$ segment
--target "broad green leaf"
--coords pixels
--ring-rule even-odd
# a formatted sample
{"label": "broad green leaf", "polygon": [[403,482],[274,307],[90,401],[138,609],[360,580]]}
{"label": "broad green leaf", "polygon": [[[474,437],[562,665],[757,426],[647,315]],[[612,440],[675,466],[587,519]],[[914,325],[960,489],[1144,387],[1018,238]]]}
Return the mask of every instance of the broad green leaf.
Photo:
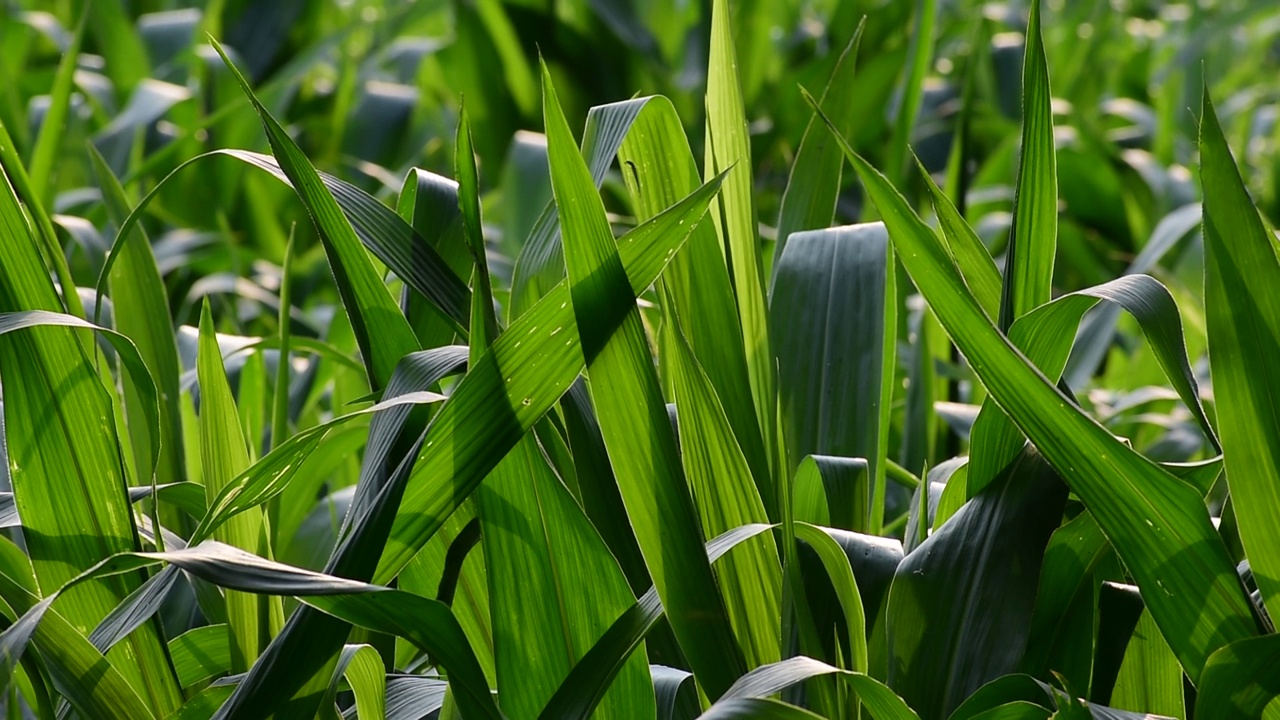
{"label": "broad green leaf", "polygon": [[[1085,319],[1064,375],[1072,387],[1082,387],[1094,376],[1110,348],[1115,332],[1120,309],[1109,305]],[[1202,209],[1200,203],[1189,203],[1166,215],[1153,230],[1150,237],[1137,256],[1131,262],[1123,274],[1150,273],[1157,265],[1183,238],[1193,234],[1201,225]]]}
{"label": "broad green leaf", "polygon": [[[215,541],[207,541],[196,547],[164,552],[134,552],[118,554],[101,562],[73,579],[70,585],[96,577],[113,575],[163,563],[175,565],[190,574],[229,590],[274,596],[293,595],[304,603],[334,617],[375,631],[402,636],[419,646],[447,670],[457,699],[469,716],[481,718],[501,718],[475,657],[450,610],[442,603],[405,592],[280,564]],[[49,607],[46,598],[26,613],[22,621],[34,625],[51,614],[40,611]],[[0,636],[0,643],[8,640],[11,629]]]}
{"label": "broad green leaf", "polygon": [[747,668],[729,622],[727,611],[702,548],[696,512],[682,468],[646,338],[604,209],[588,169],[577,148],[544,67],[544,111],[553,191],[560,216],[571,300],[581,337],[581,352],[586,362],[589,388],[619,488],[651,577],[669,613],[672,628],[701,686],[710,697],[717,697]]}
{"label": "broad green leaf", "polygon": [[169,651],[179,680],[184,688],[229,673],[231,669],[231,653],[228,628],[220,623],[192,629],[169,641]]}
{"label": "broad green leaf", "polygon": [[848,530],[855,526],[858,519],[866,516],[865,507],[869,494],[868,464],[865,459],[810,454],[801,461],[793,476],[794,514],[796,520]]}
{"label": "broad green leaf", "polygon": [[951,337],[998,404],[1086,504],[1140,585],[1150,588],[1144,598],[1187,674],[1197,680],[1209,655],[1222,645],[1257,634],[1257,629],[1232,564],[1197,491],[1131,449],[1075,407],[1001,335],[966,288],[957,270],[931,231],[878,172],[842,142],[843,149],[883,217],[906,268]]}
{"label": "broad green leaf", "polygon": [[[471,262],[461,223],[457,183],[450,179],[414,167],[407,174],[397,201],[397,212],[438,254],[441,262],[460,278],[468,272]],[[402,306],[423,347],[430,348],[452,343],[455,334],[453,322],[440,313],[421,291],[413,287],[418,283],[406,281],[409,286],[402,298]],[[416,267],[424,263],[414,262],[412,266]]]}
{"label": "broad green leaf", "polygon": [[1200,720],[1214,720],[1230,718],[1262,718],[1264,709],[1280,694],[1280,636],[1274,634],[1235,642],[1217,651],[1211,656],[1199,683],[1194,716]]}
{"label": "broad green leaf", "polygon": [[1044,548],[1060,522],[1067,495],[1066,487],[1033,449],[1025,450],[1002,474],[904,559],[897,569],[888,602],[889,685],[926,718],[945,718],[978,688],[997,677],[1019,669],[1027,639]]}
{"label": "broad green leaf", "polygon": [[[565,270],[558,209],[549,199],[524,242],[513,269],[511,292],[512,300],[508,313],[508,320],[513,320],[521,315],[565,276]],[[647,100],[638,99],[594,107],[588,113],[581,144],[582,154],[586,160],[597,188],[601,186],[614,158]],[[693,189],[689,188],[681,197]]]}
{"label": "broad green leaf", "polygon": [[[806,126],[799,148],[791,165],[788,181],[781,200],[773,265],[775,277],[788,237],[795,232],[822,229],[830,226],[835,216],[836,203],[841,186],[843,162],[830,141],[828,132],[817,117],[811,117]],[[859,47],[865,25],[864,19],[835,63],[821,97],[821,107],[849,140],[855,135],[857,119],[854,80]]]}
{"label": "broad green leaf", "polygon": [[[84,351],[85,346],[68,327],[44,327],[0,336],[0,379],[4,392],[3,406],[8,469],[17,507],[25,522],[25,537],[42,593],[50,593],[80,571],[114,552],[136,549],[131,511],[124,489],[128,484],[117,431],[113,398]],[[59,313],[63,309],[12,186],[5,177],[0,189],[0,313],[41,310]],[[147,708],[154,712],[169,712],[180,701],[156,626],[150,623],[110,654],[130,682],[145,692]],[[85,634],[143,580],[137,573],[125,577],[87,584],[62,599],[57,609],[75,629]]]}
{"label": "broad green leaf", "polygon": [[[704,534],[715,537],[733,528],[753,523],[765,523],[769,520],[746,461],[707,374],[697,362],[674,313],[664,318],[664,331],[673,366],[673,383],[677,412],[680,455]],[[729,619],[750,668],[781,660],[782,569],[772,537],[721,562],[714,571],[724,593]]]}
{"label": "broad green leaf", "polygon": [[375,718],[386,720],[386,669],[382,658],[374,646],[367,644],[349,644],[343,648],[335,672],[333,691],[336,690],[337,681],[340,677],[345,679],[355,699],[356,718]]}
{"label": "broad green leaf", "polygon": [[[384,386],[400,357],[419,348],[416,338],[381,280],[377,275],[350,222],[305,155],[253,93],[248,82],[223,53],[224,61],[235,76],[262,121],[276,158],[311,215],[320,233],[346,309],[368,365],[370,385],[376,389]],[[222,48],[215,43],[215,47],[222,54]]]}
{"label": "broad green leaf", "polygon": [[[755,479],[757,491],[771,517],[777,517],[777,490],[756,414],[731,279],[713,223],[704,223],[694,230],[683,250],[674,257],[662,279],[690,347],[712,384]],[[640,219],[653,217],[698,186],[698,172],[685,132],[673,105],[665,97],[650,97],[593,109],[603,128],[617,125],[606,121],[629,110],[636,113],[616,153]]]}
{"label": "broad green leaf", "polygon": [[657,665],[649,665],[657,703],[657,720],[690,720],[698,714],[699,707],[693,675],[683,670]]}
{"label": "broad green leaf", "polygon": [[975,720],[1047,720],[1052,713],[1049,709],[1028,701],[1016,701],[995,707],[973,716]]}
{"label": "broad green leaf", "polygon": [[600,431],[599,424],[584,381],[580,380],[573,385],[562,399],[561,408],[579,482],[580,500],[584,510],[619,563],[633,591],[638,594],[652,585],[627,515]]}
{"label": "broad green leaf", "polygon": [[[535,437],[529,433],[490,474],[476,495],[482,523],[493,625],[497,680],[505,713],[512,718],[535,718],[572,669],[607,629],[635,600],[620,569],[582,511],[549,466]],[[635,654],[620,672],[596,710],[596,718],[623,718],[653,714],[653,691],[643,654]]]}
{"label": "broad green leaf", "polygon": [[[619,670],[665,613],[655,587],[650,589],[620,617],[580,661],[543,710],[539,720],[582,720],[588,718]],[[736,528],[706,543],[707,558],[712,564],[743,542],[771,530],[776,526],[759,524]]]}
{"label": "broad green leaf", "polygon": [[1023,68],[1023,113],[1021,152],[1014,198],[1013,221],[1010,229],[998,326],[1006,332],[1016,319],[1050,299],[1057,240],[1057,175],[1050,87],[1041,29],[1040,0],[1032,0]]}
{"label": "broad green leaf", "polygon": [[472,143],[471,130],[464,107],[462,107],[456,135],[454,166],[459,185],[458,200],[464,238],[472,259],[473,290],[471,297],[470,327],[472,332],[470,362],[474,364],[497,336],[499,331],[494,309],[492,285],[486,258],[486,248],[481,217],[478,173]]}
{"label": "broad green leaf", "polygon": [[1158,714],[1179,718],[1185,718],[1182,670],[1164,638],[1160,634],[1148,611],[1144,611],[1131,638],[1108,704],[1115,709]]}
{"label": "broad green leaf", "polygon": [[713,203],[711,213],[730,272],[741,326],[749,379],[757,417],[766,450],[771,458],[780,458],[776,435],[777,399],[774,358],[770,351],[769,324],[753,189],[751,151],[734,43],[730,36],[729,0],[713,0],[711,10],[711,34],[706,96],[707,111],[704,174],[706,180],[725,172],[724,188]]}
{"label": "broad green leaf", "polygon": [[743,697],[727,699],[714,705],[699,717],[700,720],[817,720],[821,716],[804,709],[778,701],[766,698]]}
{"label": "broad green leaf", "polygon": [[997,318],[1001,300],[1002,278],[986,246],[965,220],[958,208],[933,180],[931,176],[917,158],[920,175],[929,190],[933,208],[937,216],[946,248],[963,277],[967,285],[989,318]]}
{"label": "broad green leaf", "polygon": [[1200,138],[1201,178],[1204,188],[1205,296],[1210,362],[1218,423],[1221,430],[1225,470],[1242,542],[1269,613],[1274,618],[1280,616],[1280,501],[1280,373],[1276,359],[1280,349],[1280,261],[1277,257],[1275,234],[1264,225],[1248,194],[1227,145],[1206,88],[1203,96]]}
{"label": "broad green leaf", "polygon": [[770,310],[774,345],[778,355],[781,425],[793,472],[807,455],[825,455],[864,458],[869,466],[865,483],[851,490],[852,507],[833,510],[832,519],[851,517],[849,529],[876,534],[882,524],[889,406],[892,395],[895,320],[894,282],[888,234],[881,223],[794,233],[779,260]]}
{"label": "broad green leaf", "polygon": [[[216,339],[211,312],[207,300],[202,307],[198,361],[200,400],[199,412],[202,476],[209,505],[214,506],[222,489],[248,468],[250,463],[246,442],[222,362]],[[233,669],[241,673],[254,663],[262,649],[261,601],[252,595],[230,592],[226,599]],[[230,519],[211,533],[217,540],[256,554],[266,554],[264,519],[260,510],[255,509]]]}

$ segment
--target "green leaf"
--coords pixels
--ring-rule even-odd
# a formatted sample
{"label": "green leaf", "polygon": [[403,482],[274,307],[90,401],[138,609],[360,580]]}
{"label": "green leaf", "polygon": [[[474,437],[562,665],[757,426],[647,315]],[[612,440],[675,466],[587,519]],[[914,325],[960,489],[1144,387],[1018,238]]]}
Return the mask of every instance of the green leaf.
{"label": "green leaf", "polygon": [[[134,526],[126,493],[127,473],[121,459],[114,399],[85,353],[85,346],[68,327],[46,327],[0,336],[0,376],[3,380],[5,441],[15,502],[25,524],[24,534],[41,591],[48,594],[81,570],[115,552],[135,549]],[[34,310],[59,312],[63,309],[23,211],[6,176],[0,184],[0,314]],[[145,689],[148,712],[167,712],[181,701],[155,625],[150,623],[111,655],[121,660],[120,671],[136,688]],[[138,574],[87,584],[62,599],[57,609],[76,630],[85,634],[143,580]]]}
{"label": "green leaf", "polygon": [[[771,517],[777,518],[778,495],[755,409],[739,321],[729,273],[713,223],[704,223],[694,230],[684,249],[673,258],[662,280],[691,350],[712,384],[755,479],[757,491]],[[636,113],[616,153],[639,218],[651,218],[698,186],[698,171],[682,124],[670,100],[663,97],[651,97],[595,108],[602,129],[616,126],[608,120],[629,111]]]}
{"label": "green leaf", "polygon": [[906,268],[951,337],[998,404],[1086,504],[1140,585],[1149,589],[1144,598],[1187,674],[1197,679],[1209,655],[1222,645],[1257,634],[1257,630],[1233,565],[1197,491],[1131,449],[1075,407],[1003,337],[984,314],[935,236],[880,174],[842,142],[844,150],[883,217]]}
{"label": "green leaf", "polygon": [[989,318],[997,318],[1001,300],[1002,278],[986,246],[966,221],[956,206],[934,181],[921,162],[916,158],[919,173],[929,190],[933,208],[938,218],[946,248],[963,277],[967,285]]}
{"label": "green leaf", "polygon": [[867,673],[869,664],[866,636],[867,626],[865,613],[858,585],[847,554],[842,546],[829,534],[827,529],[804,523],[797,523],[795,527],[796,537],[814,549],[827,573],[843,611],[851,647],[849,664],[854,671]]}
{"label": "green leaf", "polygon": [[1180,718],[1186,717],[1184,699],[1182,670],[1164,638],[1160,634],[1148,610],[1144,610],[1130,639],[1108,704],[1115,709],[1158,714]]}
{"label": "green leaf", "polygon": [[1200,679],[1196,700],[1194,717],[1200,720],[1214,720],[1230,718],[1261,718],[1267,705],[1280,694],[1280,635],[1269,635],[1236,642],[1222,648],[1211,656]]}
{"label": "green leaf", "polygon": [[926,718],[945,718],[973,692],[990,680],[1018,669],[1027,640],[1044,549],[1059,524],[1067,496],[1066,488],[1034,450],[1028,448],[992,483],[905,558],[898,567],[890,592],[888,609],[889,685]]}
{"label": "green leaf", "polygon": [[715,704],[706,712],[699,716],[699,720],[815,720],[822,717],[807,710],[791,705],[767,698],[731,698]]}
{"label": "green leaf", "polygon": [[[840,669],[808,657],[798,656],[770,665],[754,669],[737,681],[720,702],[728,702],[743,698],[765,698],[799,682],[826,675],[833,675],[847,683],[860,700],[878,720],[919,720],[918,716],[906,703],[884,684],[865,674]],[[714,704],[708,714],[714,714]]]}
{"label": "green leaf", "polygon": [[752,179],[751,149],[733,40],[731,36],[728,0],[713,0],[711,12],[711,40],[707,76],[706,107],[707,111],[704,174],[707,179],[725,172],[724,188],[712,206],[711,213],[730,272],[741,326],[750,386],[765,448],[771,458],[779,457],[776,437],[777,395],[774,358],[770,351],[769,327]]}
{"label": "green leaf", "polygon": [[344,647],[335,670],[333,691],[336,691],[337,680],[340,676],[346,680],[355,698],[356,717],[361,719],[374,718],[386,720],[386,669],[382,658],[374,646],[367,644],[349,644]]}
{"label": "green leaf", "polygon": [[[694,356],[674,313],[664,319],[664,331],[671,361],[681,460],[705,535],[715,536],[739,526],[769,521],[748,465],[710,381]],[[716,566],[715,573],[727,607],[729,619],[750,668],[781,660],[782,571],[777,547],[769,537]]]}
{"label": "green leaf", "polygon": [[[581,720],[588,718],[618,671],[665,613],[655,587],[650,589],[620,617],[580,661],[546,706],[540,716],[540,720]],[[713,564],[739,544],[774,528],[776,526],[757,524],[733,529],[705,544],[708,561]]]}
{"label": "green leaf", "polygon": [[999,320],[1001,330],[1007,331],[1016,319],[1050,299],[1057,239],[1057,175],[1050,87],[1041,29],[1040,0],[1034,0],[1031,5],[1023,67],[1023,115],[1021,153],[1015,189],[1013,216],[1005,262],[1005,279],[1002,290]]}
{"label": "green leaf", "polygon": [[1200,140],[1201,178],[1204,189],[1205,307],[1215,404],[1221,431],[1225,470],[1242,542],[1270,616],[1280,618],[1280,522],[1280,432],[1280,368],[1276,361],[1280,348],[1280,270],[1274,233],[1267,229],[1251,201],[1227,145],[1206,88],[1203,97]]}
{"label": "green leaf", "polygon": [[254,95],[246,79],[226,56],[221,47],[214,41],[215,47],[240,84],[262,121],[276,158],[311,215],[320,233],[346,309],[362,351],[367,359],[370,385],[376,389],[385,385],[400,357],[419,348],[416,338],[374,268],[346,216],[309,161],[287,133]]}
{"label": "green leaf", "polygon": [[[1022,670],[1038,677],[1047,677],[1051,669],[1072,681],[1084,681],[1077,687],[1082,691],[1087,690],[1094,657],[1093,632],[1097,591],[1095,587],[1094,570],[1110,549],[1110,545],[1092,515],[1085,511],[1054,531],[1044,552],[1034,612],[1031,619],[1026,650],[1022,662]],[[1082,606],[1088,608],[1084,621],[1071,613]],[[1078,632],[1083,624],[1087,624],[1089,631],[1084,637]]]}
{"label": "green leaf", "polygon": [[[534,436],[529,433],[490,474],[477,494],[483,530],[492,611],[496,668],[504,711],[510,718],[535,718],[580,659],[635,600],[620,569],[581,510],[546,461]],[[594,715],[603,718],[621,718],[653,714],[653,691],[643,654],[637,654],[622,668]]]}
{"label": "green leaf", "polygon": [[[93,578],[122,573],[161,563],[170,563],[190,574],[229,590],[274,596],[293,595],[304,603],[334,617],[379,632],[405,637],[430,655],[447,670],[456,699],[470,718],[501,718],[475,657],[449,608],[442,603],[405,592],[306,570],[274,562],[215,541],[207,541],[200,546],[165,552],[135,552],[119,554],[107,559],[73,579],[71,585]],[[40,606],[47,607],[48,598],[26,614],[21,622],[36,624],[41,620]],[[12,627],[0,636],[0,644],[8,641]]]}
{"label": "green leaf", "polygon": [[[795,232],[828,228],[834,220],[837,200],[841,187],[843,162],[830,141],[830,135],[815,115],[808,121],[789,174],[788,181],[781,200],[773,265],[775,276],[789,236]],[[858,51],[866,22],[864,17],[832,69],[821,98],[821,106],[847,139],[853,139],[858,119],[854,82]]]}
{"label": "green leaf", "polygon": [[814,454],[867,459],[867,482],[849,490],[852,507],[831,508],[833,521],[851,516],[850,530],[878,534],[883,518],[889,404],[892,396],[896,313],[889,239],[883,224],[873,223],[793,234],[778,264],[770,312],[778,358],[781,423],[793,473],[804,457]]}
{"label": "green leaf", "polygon": [[[155,469],[155,482],[162,485],[184,480],[184,454],[180,429],[179,359],[166,288],[160,274],[149,242],[142,228],[137,228],[138,238],[122,245],[109,279],[116,328],[134,341],[159,391],[157,435],[149,440],[141,435],[139,418],[148,417],[156,400],[147,398],[147,389],[141,385],[152,381],[131,376],[124,385],[126,414],[136,458],[150,458]],[[91,144],[88,149],[108,213],[113,223],[121,224],[129,213],[129,204],[123,189],[95,148]],[[175,516],[168,516],[164,521],[173,522]]]}
{"label": "green leaf", "polygon": [[[218,348],[209,304],[206,299],[201,312],[197,366],[199,374],[200,403],[199,412],[202,477],[209,505],[213,506],[224,487],[248,468],[250,463],[246,442]],[[233,669],[241,673],[254,663],[262,649],[261,604],[257,597],[233,592],[227,594],[226,600]],[[255,509],[230,519],[211,534],[217,540],[254,553],[266,553],[263,514]]]}
{"label": "green leaf", "polygon": [[192,629],[169,641],[169,650],[179,681],[185,689],[196,684],[231,672],[231,653],[228,628],[223,624],[214,624]]}
{"label": "green leaf", "polygon": [[701,686],[710,697],[718,697],[746,668],[698,533],[698,525],[640,317],[603,206],[588,169],[576,147],[547,72],[544,67],[544,110],[553,191],[560,215],[571,299],[582,342],[581,351],[586,361],[589,388],[621,494],[652,579],[669,612],[672,628]]}
{"label": "green leaf", "polygon": [[[1198,386],[1187,355],[1178,308],[1167,288],[1149,275],[1134,274],[1057,298],[1020,317],[1008,330],[1009,340],[1047,377],[1058,379],[1064,369],[1082,317],[1102,299],[1128,310],[1138,322],[1164,374],[1198,422],[1210,443],[1216,446],[1218,441],[1201,404]],[[979,490],[1015,456],[1023,444],[1022,434],[995,405],[984,405],[971,431],[971,444],[974,449],[968,483],[971,495]]]}

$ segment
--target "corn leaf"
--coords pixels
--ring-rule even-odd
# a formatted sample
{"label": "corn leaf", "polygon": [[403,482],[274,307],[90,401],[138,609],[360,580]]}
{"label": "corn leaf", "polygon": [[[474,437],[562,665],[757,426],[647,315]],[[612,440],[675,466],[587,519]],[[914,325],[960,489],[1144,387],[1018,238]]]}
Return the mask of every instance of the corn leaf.
{"label": "corn leaf", "polygon": [[721,173],[726,173],[724,188],[712,205],[711,215],[720,238],[723,255],[729,267],[739,315],[751,390],[765,447],[771,458],[779,457],[776,437],[777,393],[775,382],[775,362],[770,350],[768,311],[765,297],[760,243],[752,185],[750,144],[729,14],[728,0],[713,0],[711,12],[711,36],[707,77],[706,106],[707,113],[704,174],[707,179]]}
{"label": "corn leaf", "polygon": [[886,450],[894,369],[895,295],[888,234],[880,223],[795,233],[779,261],[770,311],[779,368],[781,423],[791,463],[790,474],[807,455],[824,455],[866,459],[868,470],[864,483],[845,490],[853,505],[833,509],[832,517],[851,519],[846,529],[877,534],[883,517]]}
{"label": "corn leaf", "polygon": [[560,215],[571,299],[582,340],[581,351],[587,365],[588,385],[620,491],[650,574],[669,612],[672,628],[706,694],[717,698],[745,669],[742,653],[729,623],[727,611],[702,548],[695,509],[683,473],[649,349],[603,205],[593,185],[589,171],[576,148],[547,73],[544,68],[544,109],[553,190]]}
{"label": "corn leaf", "polygon": [[1199,493],[1127,446],[1077,409],[999,333],[982,311],[935,236],[880,174],[843,142],[842,147],[883,217],[905,266],[951,337],[996,401],[1088,507],[1140,585],[1149,589],[1144,598],[1187,674],[1196,680],[1211,653],[1230,642],[1252,636],[1257,632],[1248,603],[1222,541],[1215,532]]}
{"label": "corn leaf", "polygon": [[1280,506],[1280,374],[1276,359],[1280,349],[1280,262],[1277,258],[1274,234],[1266,228],[1249,198],[1218,123],[1207,89],[1203,96],[1200,147],[1204,191],[1205,297],[1210,361],[1217,417],[1222,434],[1224,465],[1240,535],[1255,578],[1271,617],[1280,617],[1280,523],[1275,522]]}
{"label": "corn leaf", "polygon": [[1000,328],[1006,332],[1017,318],[1050,299],[1057,239],[1057,176],[1050,88],[1041,29],[1040,0],[1034,0],[1031,5],[1023,69],[1023,113],[1021,155],[1015,187],[1013,221],[1010,229],[999,317]]}

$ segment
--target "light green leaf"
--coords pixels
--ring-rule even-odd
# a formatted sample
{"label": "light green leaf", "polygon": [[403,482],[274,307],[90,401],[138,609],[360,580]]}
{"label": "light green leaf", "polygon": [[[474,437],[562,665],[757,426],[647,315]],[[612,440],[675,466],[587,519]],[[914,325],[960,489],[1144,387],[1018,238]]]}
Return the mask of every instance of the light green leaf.
{"label": "light green leaf", "polygon": [[1276,236],[1264,224],[1249,197],[1224,138],[1206,88],[1203,97],[1200,140],[1201,178],[1204,189],[1205,297],[1210,361],[1217,417],[1221,430],[1226,477],[1238,523],[1240,537],[1270,616],[1280,617],[1280,444],[1280,362],[1280,262],[1276,254]]}
{"label": "light green leaf", "polygon": [[710,697],[718,697],[746,668],[699,536],[697,516],[682,469],[650,352],[603,205],[565,121],[549,77],[544,68],[544,110],[553,191],[560,216],[572,305],[581,337],[590,391],[621,494],[652,579],[669,612],[672,628],[702,688]]}

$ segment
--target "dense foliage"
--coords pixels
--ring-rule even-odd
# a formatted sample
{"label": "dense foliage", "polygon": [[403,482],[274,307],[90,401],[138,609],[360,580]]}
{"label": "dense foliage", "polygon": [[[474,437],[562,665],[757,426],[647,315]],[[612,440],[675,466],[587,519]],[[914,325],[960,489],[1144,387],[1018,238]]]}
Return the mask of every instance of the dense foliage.
{"label": "dense foliage", "polygon": [[1280,440],[1280,121],[1280,9],[1264,2],[972,2],[968,0],[480,0],[0,2],[0,713],[6,718],[857,718],[1280,718]]}

